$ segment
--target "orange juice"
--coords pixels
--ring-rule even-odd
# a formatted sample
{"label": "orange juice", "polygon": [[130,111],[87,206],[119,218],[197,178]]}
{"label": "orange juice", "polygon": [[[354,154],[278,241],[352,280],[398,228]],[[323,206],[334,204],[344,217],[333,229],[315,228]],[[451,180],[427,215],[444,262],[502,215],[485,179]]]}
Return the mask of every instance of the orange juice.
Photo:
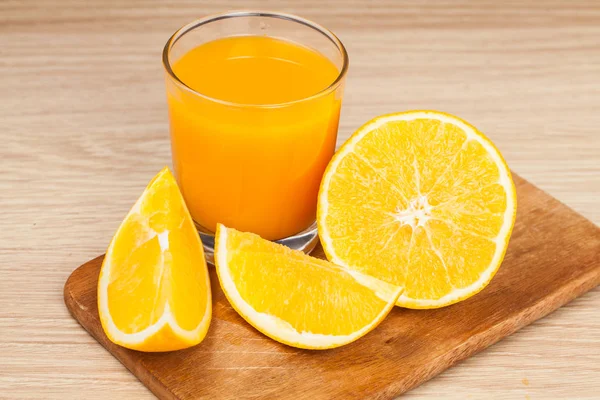
{"label": "orange juice", "polygon": [[169,109],[173,164],[181,190],[195,222],[214,233],[217,222],[244,231],[257,233],[266,239],[275,240],[293,235],[309,227],[315,219],[318,188],[325,168],[334,152],[341,104],[341,87],[333,91],[331,87],[341,73],[338,67],[325,56],[307,47],[285,40],[264,36],[232,36],[209,41],[189,50],[172,64],[173,72],[183,85],[167,79],[167,95]]}

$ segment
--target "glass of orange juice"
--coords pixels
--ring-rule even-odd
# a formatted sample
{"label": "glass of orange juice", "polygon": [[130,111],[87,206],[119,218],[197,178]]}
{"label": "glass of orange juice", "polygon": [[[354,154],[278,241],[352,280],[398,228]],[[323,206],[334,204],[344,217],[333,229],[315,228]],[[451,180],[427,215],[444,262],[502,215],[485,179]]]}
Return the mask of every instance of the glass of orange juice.
{"label": "glass of orange juice", "polygon": [[244,231],[253,232],[269,240],[276,240],[291,247],[309,252],[316,245],[317,235],[315,225],[317,195],[323,173],[334,152],[348,60],[344,46],[332,32],[312,22],[296,16],[280,13],[240,11],[207,17],[184,26],[169,39],[163,51],[163,63],[165,68],[173,166],[183,196],[200,233],[207,252],[211,257],[214,244],[213,233],[218,223]]}

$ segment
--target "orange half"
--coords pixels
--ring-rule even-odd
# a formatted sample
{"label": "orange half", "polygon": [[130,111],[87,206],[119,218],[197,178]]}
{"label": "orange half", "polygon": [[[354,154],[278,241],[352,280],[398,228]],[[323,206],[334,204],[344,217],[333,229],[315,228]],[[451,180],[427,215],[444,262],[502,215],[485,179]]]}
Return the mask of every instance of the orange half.
{"label": "orange half", "polygon": [[434,308],[448,305],[468,298],[483,289],[490,281],[500,266],[506,250],[516,215],[516,193],[509,169],[501,154],[488,138],[471,125],[454,116],[434,111],[411,111],[378,117],[358,129],[333,157],[324,175],[319,193],[317,221],[320,239],[328,259],[334,263],[391,285],[405,288],[397,304],[409,308]]}

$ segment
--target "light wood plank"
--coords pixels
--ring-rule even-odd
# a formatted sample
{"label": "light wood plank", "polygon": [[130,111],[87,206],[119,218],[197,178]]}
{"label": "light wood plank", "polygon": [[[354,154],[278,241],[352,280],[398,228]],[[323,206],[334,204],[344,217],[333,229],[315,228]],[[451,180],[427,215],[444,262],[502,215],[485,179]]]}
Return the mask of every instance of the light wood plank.
{"label": "light wood plank", "polygon": [[[600,121],[600,3],[594,1],[375,1],[212,1],[204,0],[148,1],[3,0],[0,4],[0,133],[2,141],[0,187],[0,398],[151,398],[151,394],[72,320],[62,303],[62,285],[73,267],[103,252],[119,222],[151,176],[170,160],[160,51],[173,30],[199,16],[234,8],[276,9],[300,14],[333,29],[349,48],[351,63],[340,130],[340,142],[367,119],[385,112],[429,107],[460,115],[488,134],[498,145],[514,170],[595,222],[600,224],[600,141],[597,134]],[[600,307],[600,290],[596,290],[409,393],[408,398],[596,398],[600,388]]]}

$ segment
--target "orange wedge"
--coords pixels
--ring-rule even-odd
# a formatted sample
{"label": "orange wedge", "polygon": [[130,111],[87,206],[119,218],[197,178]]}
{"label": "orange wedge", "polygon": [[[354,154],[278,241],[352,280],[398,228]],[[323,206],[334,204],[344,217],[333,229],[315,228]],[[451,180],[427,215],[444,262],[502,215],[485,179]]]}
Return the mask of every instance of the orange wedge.
{"label": "orange wedge", "polygon": [[381,286],[377,291],[359,284],[354,272],[348,272],[338,266],[266,240],[252,233],[243,233],[219,224],[216,232],[215,262],[221,286],[231,305],[248,322],[264,334],[279,342],[296,347],[310,349],[325,349],[337,347],[353,342],[375,328],[392,309],[401,291],[398,287]]}
{"label": "orange wedge", "polygon": [[186,348],[199,343],[205,337],[211,318],[211,296],[208,272],[201,242],[177,185],[170,171],[165,167],[149,184],[119,227],[108,248],[101,269],[98,286],[98,306],[100,319],[105,333],[112,342],[128,348],[143,351],[168,351]]}
{"label": "orange wedge", "polygon": [[510,171],[500,153],[488,138],[471,125],[456,117],[435,111],[412,111],[378,117],[359,128],[334,156],[324,174],[318,200],[318,228],[323,248],[331,262],[371,277],[365,284],[380,282],[405,288],[397,304],[408,308],[434,308],[448,305],[468,298],[483,289],[490,281],[500,266],[506,250],[516,215],[516,194]]}

